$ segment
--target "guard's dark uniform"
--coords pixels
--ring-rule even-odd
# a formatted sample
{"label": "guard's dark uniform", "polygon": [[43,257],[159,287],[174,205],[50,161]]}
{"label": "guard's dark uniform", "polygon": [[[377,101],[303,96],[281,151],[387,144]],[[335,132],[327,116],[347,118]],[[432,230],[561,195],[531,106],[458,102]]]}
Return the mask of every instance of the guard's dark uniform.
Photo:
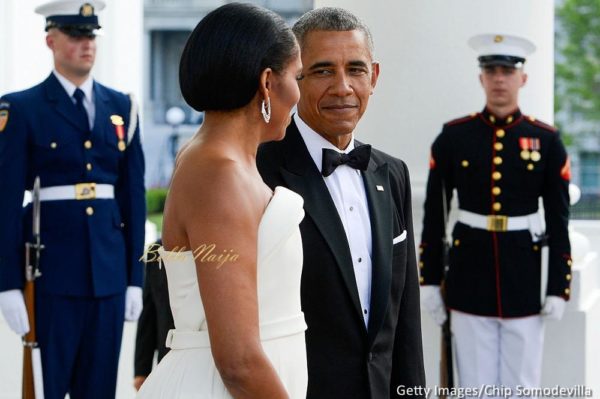
{"label": "guard's dark uniform", "polygon": [[[561,296],[567,300],[570,294],[571,266],[570,247],[567,228],[569,203],[568,188],[570,173],[568,157],[556,129],[517,111],[503,119],[494,116],[485,109],[481,112],[446,123],[432,146],[420,256],[421,285],[439,285],[443,277],[442,254],[442,242],[444,223],[441,185],[445,185],[447,202],[450,202],[453,189],[457,189],[459,208],[482,215],[520,216],[535,213],[538,209],[538,198],[542,196],[545,212],[546,231],[549,247],[549,263],[547,295]],[[503,317],[517,317],[538,314],[540,310],[540,244],[533,241],[529,230],[508,231],[488,231],[458,222],[453,230],[450,254],[450,267],[447,277],[447,304],[449,308],[477,315]],[[501,230],[502,216],[490,221]]]}
{"label": "guard's dark uniform", "polygon": [[41,240],[45,247],[41,255],[41,276],[36,281],[36,312],[37,336],[41,348],[46,398],[57,397],[56,392],[71,390],[71,397],[106,398],[114,396],[124,314],[126,286],[142,286],[143,265],[138,260],[143,253],[145,216],[144,163],[138,128],[131,137],[126,137],[130,121],[131,103],[129,97],[94,81],[95,121],[92,129],[78,117],[76,106],[52,73],[44,82],[25,91],[9,94],[0,99],[2,122],[0,137],[0,275],[0,291],[24,288],[24,243],[31,235],[31,206],[22,209],[24,191],[32,188],[34,178],[39,175],[42,188],[87,183],[114,185],[114,198],[42,201],[41,206]]}

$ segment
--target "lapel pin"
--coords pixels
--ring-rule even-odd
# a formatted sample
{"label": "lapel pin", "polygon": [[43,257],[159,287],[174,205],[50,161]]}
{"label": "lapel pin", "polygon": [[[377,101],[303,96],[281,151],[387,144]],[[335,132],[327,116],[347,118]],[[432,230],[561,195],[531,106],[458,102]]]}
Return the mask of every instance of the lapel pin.
{"label": "lapel pin", "polygon": [[382,192],[384,191],[384,187],[381,185],[376,185],[377,192],[378,191],[382,191]]}

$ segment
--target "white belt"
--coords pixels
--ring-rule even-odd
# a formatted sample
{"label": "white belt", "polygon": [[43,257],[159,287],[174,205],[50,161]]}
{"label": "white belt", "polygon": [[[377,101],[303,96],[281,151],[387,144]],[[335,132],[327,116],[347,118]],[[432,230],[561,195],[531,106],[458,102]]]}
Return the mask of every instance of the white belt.
{"label": "white belt", "polygon": [[[260,325],[260,337],[261,341],[266,341],[302,333],[307,329],[303,313],[286,319]],[[171,329],[168,332],[165,344],[166,347],[173,349],[208,348],[210,347],[209,335],[207,330],[195,331]]]}
{"label": "white belt", "polygon": [[522,230],[530,230],[534,234],[541,230],[540,222],[540,216],[537,212],[532,214],[521,216],[489,215],[483,215],[460,209],[458,216],[458,221],[471,227],[496,232],[500,232]]}
{"label": "white belt", "polygon": [[114,198],[114,186],[109,184],[83,183],[73,185],[55,186],[40,188],[40,201],[67,200],[78,200],[101,199],[110,199]]}

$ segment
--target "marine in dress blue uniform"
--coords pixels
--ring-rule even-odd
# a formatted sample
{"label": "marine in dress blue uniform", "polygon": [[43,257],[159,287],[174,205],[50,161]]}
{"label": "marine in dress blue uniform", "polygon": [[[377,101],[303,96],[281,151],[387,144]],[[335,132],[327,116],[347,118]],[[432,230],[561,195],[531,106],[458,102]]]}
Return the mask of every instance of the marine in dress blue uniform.
{"label": "marine in dress blue uniform", "polygon": [[[63,398],[68,391],[71,398],[109,398],[115,396],[118,363],[125,312],[135,320],[140,310],[143,265],[139,260],[143,252],[145,212],[144,163],[136,112],[130,97],[100,84],[88,76],[78,88],[66,75],[56,48],[51,47],[54,53],[55,69],[43,82],[29,89],[3,96],[0,100],[0,244],[0,295],[17,297],[24,284],[24,244],[31,236],[31,206],[22,207],[24,190],[31,190],[36,175],[41,179],[41,239],[46,248],[42,251],[40,269],[42,275],[36,281],[36,330],[42,356],[45,398]],[[69,40],[69,46],[82,41],[93,42],[99,25],[95,11],[105,6],[101,1],[55,1],[39,7],[36,11],[46,16],[46,31],[57,40]],[[2,307],[5,316],[20,306],[18,300]],[[91,49],[83,57],[90,62]],[[77,100],[78,92],[83,92],[84,99]]]}
{"label": "marine in dress blue uniform", "polygon": [[[432,146],[419,265],[421,274],[422,302],[438,322],[444,321],[444,314],[439,289],[444,273],[442,240],[445,229],[443,200],[448,210],[454,189],[457,193],[459,208],[458,221],[453,228],[448,270],[445,278],[447,307],[451,309],[451,324],[457,346],[458,373],[461,386],[502,385],[513,388],[517,385],[537,387],[540,382],[543,339],[543,320],[540,314],[559,319],[570,294],[571,270],[572,264],[568,231],[569,200],[568,189],[570,174],[569,160],[557,129],[522,113],[517,105],[517,92],[527,79],[522,70],[526,56],[535,49],[534,44],[521,37],[488,34],[471,38],[470,45],[480,53],[479,60],[487,103],[482,111],[446,123]],[[539,197],[543,200],[545,221],[538,212]],[[542,253],[548,250],[548,261],[542,262]],[[515,98],[508,99],[507,92],[512,90]]]}

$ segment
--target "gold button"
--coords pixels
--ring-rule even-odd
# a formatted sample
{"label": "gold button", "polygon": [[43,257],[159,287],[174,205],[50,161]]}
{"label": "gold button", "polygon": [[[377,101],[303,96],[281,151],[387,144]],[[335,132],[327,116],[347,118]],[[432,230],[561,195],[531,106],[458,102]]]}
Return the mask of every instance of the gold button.
{"label": "gold button", "polygon": [[494,149],[497,151],[501,151],[503,148],[503,143],[499,142],[495,142],[497,143],[494,143]]}
{"label": "gold button", "polygon": [[454,242],[454,246],[458,246],[460,245],[460,241],[459,239],[455,239]]}
{"label": "gold button", "polygon": [[419,281],[422,285],[423,284],[425,280],[424,279],[422,276],[420,276]]}
{"label": "gold button", "polygon": [[419,261],[419,267],[421,267],[421,269],[424,265],[425,264],[421,261]]}
{"label": "gold button", "polygon": [[513,121],[513,117],[512,116],[508,116],[508,118],[506,120],[507,123],[511,123]]}
{"label": "gold button", "polygon": [[534,168],[534,164],[530,163],[527,165],[527,169],[530,171],[532,171]]}
{"label": "gold button", "polygon": [[84,147],[87,149],[91,149],[92,147],[92,142],[90,140],[86,140],[84,143]]}
{"label": "gold button", "polygon": [[86,214],[90,216],[92,216],[94,213],[94,209],[91,207],[87,207],[86,210]]}
{"label": "gold button", "polygon": [[492,123],[495,123],[496,119],[493,115],[491,115],[490,114],[489,119]]}
{"label": "gold button", "polygon": [[424,250],[421,246],[419,249],[419,254],[421,254],[425,251]]}
{"label": "gold button", "polygon": [[564,291],[565,294],[568,295],[570,294],[570,289],[568,288],[567,287]]}
{"label": "gold button", "polygon": [[533,250],[537,252],[539,250],[539,246],[537,245],[533,245]]}
{"label": "gold button", "polygon": [[461,163],[461,164],[463,168],[467,168],[469,165],[469,164],[468,160],[463,160]]}
{"label": "gold button", "polygon": [[502,164],[503,160],[500,156],[495,156],[497,157],[494,157],[493,161],[495,165],[499,165]]}
{"label": "gold button", "polygon": [[496,132],[496,136],[499,138],[503,138],[505,135],[505,131],[502,129],[498,129]]}
{"label": "gold button", "polygon": [[92,169],[92,165],[91,163],[87,163],[86,165],[86,169],[89,171],[93,170]]}
{"label": "gold button", "polygon": [[499,187],[493,187],[492,190],[492,194],[496,196],[500,195],[501,192],[501,188]]}
{"label": "gold button", "polygon": [[493,180],[497,181],[501,179],[502,178],[502,174],[498,171],[496,171],[492,173],[492,176]]}
{"label": "gold button", "polygon": [[52,149],[56,149],[57,148],[57,144],[56,142],[52,142],[50,145],[50,146]]}
{"label": "gold button", "polygon": [[570,268],[572,265],[572,260],[570,259],[568,261],[567,259],[567,264]]}
{"label": "gold button", "polygon": [[531,116],[529,118],[530,121],[534,122],[536,119],[535,117]]}
{"label": "gold button", "polygon": [[493,210],[496,211],[500,211],[502,206],[501,207],[501,203],[497,202],[496,201],[493,205]]}
{"label": "gold button", "polygon": [[565,277],[567,281],[570,281],[572,277],[571,274],[567,274]]}

